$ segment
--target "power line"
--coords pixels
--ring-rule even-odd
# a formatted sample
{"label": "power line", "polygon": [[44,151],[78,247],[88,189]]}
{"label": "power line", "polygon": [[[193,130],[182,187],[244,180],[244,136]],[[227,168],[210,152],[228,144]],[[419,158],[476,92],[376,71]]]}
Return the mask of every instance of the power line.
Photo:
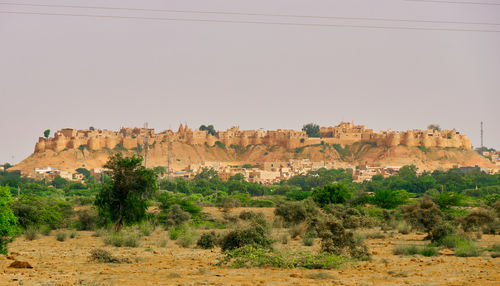
{"label": "power line", "polygon": [[79,14],[57,13],[28,12],[14,11],[0,11],[0,13],[7,14],[34,15],[59,16],[85,17],[98,18],[122,19],[137,20],[150,20],[165,21],[196,22],[228,23],[239,24],[253,24],[270,25],[293,26],[316,27],[326,27],[349,28],[360,28],[386,30],[410,30],[433,31],[464,32],[475,32],[496,33],[500,33],[500,30],[472,29],[446,28],[436,28],[414,27],[383,26],[365,25],[339,24],[327,24],[305,23],[283,22],[250,21],[230,20],[201,19],[199,18],[171,18],[151,17],[129,16],[98,15],[92,14]]}
{"label": "power line", "polygon": [[481,25],[495,25],[500,26],[500,23],[475,22],[455,21],[427,20],[417,20],[394,18],[383,18],[361,17],[326,16],[306,15],[263,13],[248,13],[242,12],[220,11],[188,10],[159,9],[147,8],[114,7],[104,6],[87,6],[40,4],[0,2],[0,5],[22,6],[37,7],[64,8],[87,9],[115,10],[122,11],[160,12],[191,14],[209,14],[222,15],[245,16],[281,17],[286,18],[324,19],[371,21],[396,22],[417,23],[427,23],[450,24]]}
{"label": "power line", "polygon": [[437,0],[436,0],[406,0],[404,1],[419,2],[437,3],[442,4],[458,4],[475,5],[494,6],[500,6],[500,3],[482,2],[458,1]]}

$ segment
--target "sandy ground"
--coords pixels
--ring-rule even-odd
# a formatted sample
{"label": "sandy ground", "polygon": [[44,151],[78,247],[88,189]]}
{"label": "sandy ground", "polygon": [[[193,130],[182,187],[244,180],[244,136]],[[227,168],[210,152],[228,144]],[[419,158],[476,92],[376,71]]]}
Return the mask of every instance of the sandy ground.
{"label": "sandy ground", "polygon": [[[151,236],[144,238],[140,247],[134,248],[105,246],[100,237],[93,237],[93,232],[85,231],[78,232],[78,237],[61,242],[57,241],[53,232],[50,236],[42,236],[30,242],[23,237],[17,238],[10,246],[10,255],[18,260],[30,262],[32,269],[14,269],[7,266],[14,261],[0,254],[0,285],[500,285],[500,258],[491,258],[486,251],[481,257],[461,258],[450,255],[442,255],[435,257],[411,256],[399,256],[391,254],[394,246],[400,244],[423,244],[423,235],[412,234],[404,235],[396,234],[392,237],[366,240],[373,255],[372,261],[355,262],[334,270],[279,269],[275,268],[252,268],[234,269],[215,265],[221,255],[219,249],[205,250],[194,248],[182,248],[170,240],[164,247],[161,242],[168,238],[167,232],[158,228]],[[106,249],[116,256],[135,260],[129,264],[105,264],[88,261],[90,251],[96,248]],[[500,236],[484,235],[477,243],[484,248],[500,241]],[[292,240],[286,245],[277,244],[277,247],[303,248],[301,239]],[[330,274],[330,278],[322,279],[309,278],[320,271]],[[268,208],[263,210],[267,217],[272,215]],[[215,213],[219,212],[215,208],[207,211]],[[311,250],[320,247],[316,244]],[[238,209],[233,212],[242,211]]]}

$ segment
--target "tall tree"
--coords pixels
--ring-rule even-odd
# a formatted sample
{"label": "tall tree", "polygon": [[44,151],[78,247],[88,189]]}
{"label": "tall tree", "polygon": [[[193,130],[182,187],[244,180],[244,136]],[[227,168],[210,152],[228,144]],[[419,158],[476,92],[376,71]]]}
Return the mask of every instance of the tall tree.
{"label": "tall tree", "polygon": [[50,131],[51,133],[50,129],[48,129],[44,131],[43,134],[45,138],[48,138],[50,135]]}
{"label": "tall tree", "polygon": [[111,181],[104,184],[97,196],[95,202],[100,216],[114,223],[115,230],[119,231],[123,224],[134,223],[142,221],[146,216],[146,210],[148,206],[147,200],[152,198],[158,189],[157,182],[157,175],[155,171],[142,166],[142,158],[137,156],[127,157],[123,157],[121,153],[117,153],[111,157],[104,167],[110,170]]}
{"label": "tall tree", "polygon": [[309,138],[310,137],[320,137],[320,126],[314,123],[309,123],[304,125],[303,126],[302,131],[305,131]]}

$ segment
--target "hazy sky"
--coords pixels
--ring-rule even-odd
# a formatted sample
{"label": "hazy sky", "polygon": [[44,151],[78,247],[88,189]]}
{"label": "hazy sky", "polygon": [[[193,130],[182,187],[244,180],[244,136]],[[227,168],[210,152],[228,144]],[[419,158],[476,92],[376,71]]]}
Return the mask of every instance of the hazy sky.
{"label": "hazy sky", "polygon": [[499,32],[474,32],[382,29],[174,21],[34,15],[0,14],[0,162],[16,163],[32,153],[36,141],[45,129],[55,130],[67,127],[82,129],[90,127],[117,130],[122,126],[142,126],[145,121],[158,131],[177,128],[181,121],[192,127],[213,123],[218,130],[238,125],[243,129],[300,129],[304,123],[315,122],[321,125],[336,125],[342,120],[365,125],[369,128],[401,130],[424,128],[432,122],[449,129],[455,128],[470,137],[474,146],[478,146],[480,120],[485,122],[485,145],[500,149],[500,5],[476,5],[393,0],[251,0],[205,0],[77,1],[21,1],[15,3],[53,4],[255,13],[472,22],[499,23],[495,25],[479,25],[348,20],[131,11],[0,5],[0,11],[133,16],[164,18],[186,18],[249,21],[487,30],[495,30]]}

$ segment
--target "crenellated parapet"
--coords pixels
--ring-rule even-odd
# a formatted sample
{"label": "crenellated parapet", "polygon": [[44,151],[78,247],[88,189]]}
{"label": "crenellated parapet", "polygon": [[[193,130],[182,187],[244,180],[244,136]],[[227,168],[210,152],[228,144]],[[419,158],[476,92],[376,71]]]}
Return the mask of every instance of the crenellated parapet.
{"label": "crenellated parapet", "polygon": [[192,130],[187,126],[180,125],[178,131],[167,130],[156,134],[153,129],[139,128],[122,128],[117,132],[106,130],[78,130],[67,128],[57,131],[52,138],[46,138],[40,137],[35,146],[35,153],[50,150],[58,152],[68,149],[81,149],[86,148],[93,151],[105,148],[114,149],[120,145],[124,148],[129,149],[140,147],[147,142],[151,145],[175,142],[193,145],[203,145],[214,146],[218,140],[227,146],[236,145],[243,147],[261,144],[268,146],[280,146],[288,149],[292,149],[304,146],[325,143],[332,144],[349,145],[360,142],[374,143],[378,146],[392,147],[400,145],[412,147],[421,146],[428,148],[435,147],[445,148],[447,147],[471,149],[471,142],[466,136],[454,130],[409,130],[400,132],[391,130],[375,132],[371,129],[367,129],[362,125],[355,125],[351,123],[342,122],[338,125],[331,127],[320,127],[320,133],[321,137],[315,138],[308,137],[305,131],[279,129],[266,131],[261,129],[257,130],[242,130],[238,127],[232,127],[224,131],[220,131],[215,135],[209,134],[205,131]]}

